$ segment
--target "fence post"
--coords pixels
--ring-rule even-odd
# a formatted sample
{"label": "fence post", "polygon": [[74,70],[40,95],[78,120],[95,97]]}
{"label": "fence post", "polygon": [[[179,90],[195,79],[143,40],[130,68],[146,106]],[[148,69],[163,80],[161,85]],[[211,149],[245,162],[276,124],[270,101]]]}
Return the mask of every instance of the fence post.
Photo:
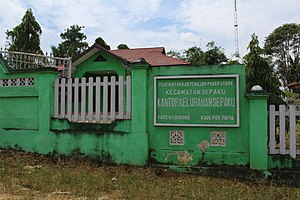
{"label": "fence post", "polygon": [[264,170],[268,170],[268,125],[267,120],[268,116],[267,107],[267,100],[269,95],[262,93],[251,93],[247,95],[249,102],[249,119],[250,119],[249,123],[250,131],[249,129],[250,139],[250,168],[253,169]]}
{"label": "fence post", "polygon": [[58,72],[56,69],[52,68],[46,68],[38,72],[38,83],[39,101],[38,99],[39,105],[39,121],[38,119],[39,126],[39,137],[36,138],[37,150],[41,153],[47,153],[52,150],[51,149],[51,143],[48,137],[48,134],[51,127],[51,118],[53,113],[54,95],[54,91],[53,84],[54,86],[54,81],[57,77]]}
{"label": "fence post", "polygon": [[132,68],[132,85],[131,89],[132,95],[132,105],[131,132],[133,135],[133,140],[132,149],[135,153],[134,158],[132,156],[133,164],[141,165],[145,165],[147,161],[148,155],[148,142],[147,115],[148,117],[147,110],[147,104],[148,106],[147,99],[148,99],[147,94],[147,88],[148,90],[147,81],[147,75],[149,67],[149,64],[145,62],[137,62],[131,66]]}

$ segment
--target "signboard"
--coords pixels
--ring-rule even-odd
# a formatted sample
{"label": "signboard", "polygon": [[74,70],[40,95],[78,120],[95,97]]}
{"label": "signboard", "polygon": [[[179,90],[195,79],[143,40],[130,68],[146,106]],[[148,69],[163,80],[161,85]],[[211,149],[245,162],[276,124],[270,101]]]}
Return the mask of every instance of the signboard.
{"label": "signboard", "polygon": [[192,76],[162,76],[154,77],[154,125],[159,126],[192,126],[227,127],[239,127],[239,76],[235,74],[233,75],[214,75]]}

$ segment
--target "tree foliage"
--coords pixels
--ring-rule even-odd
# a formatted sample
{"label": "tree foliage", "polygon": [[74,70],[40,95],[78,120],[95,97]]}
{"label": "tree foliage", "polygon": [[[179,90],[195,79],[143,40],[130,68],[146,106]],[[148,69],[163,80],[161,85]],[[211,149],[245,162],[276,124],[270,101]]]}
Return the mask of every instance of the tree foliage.
{"label": "tree foliage", "polygon": [[117,47],[118,50],[125,49],[129,49],[129,47],[125,44],[119,44]]}
{"label": "tree foliage", "polygon": [[266,38],[265,45],[266,54],[270,56],[280,79],[285,87],[287,84],[300,81],[300,24],[296,24],[292,23],[293,24],[285,24],[277,28]]}
{"label": "tree foliage", "polygon": [[207,64],[205,62],[205,55],[201,48],[196,46],[194,46],[186,50],[184,50],[182,58],[187,61],[191,63],[192,65],[196,65],[198,66]]}
{"label": "tree foliage", "polygon": [[171,50],[169,51],[165,54],[171,57],[184,60],[184,58],[182,58],[182,55],[179,51],[175,50]]}
{"label": "tree foliage", "polygon": [[228,59],[225,54],[223,49],[220,47],[215,46],[215,42],[213,41],[212,41],[207,44],[207,46],[208,50],[204,53],[204,59],[206,64],[209,65],[216,65],[224,63],[228,61]]}
{"label": "tree foliage", "polygon": [[85,34],[80,31],[84,28],[84,26],[74,25],[71,26],[64,31],[66,32],[61,33],[60,36],[63,41],[59,43],[57,47],[51,45],[51,49],[54,56],[61,57],[72,57],[76,55],[81,53],[88,48],[88,43],[85,41],[87,38]]}
{"label": "tree foliage", "polygon": [[105,49],[110,50],[110,46],[106,43],[102,37],[99,37],[95,39],[95,43],[104,48]]}
{"label": "tree foliage", "polygon": [[29,7],[25,13],[21,21],[21,23],[10,31],[6,31],[8,46],[9,44],[9,51],[16,51],[34,53],[42,53],[42,51],[40,47],[40,37],[42,33],[42,32],[41,28],[39,24],[36,20],[31,9]]}
{"label": "tree foliage", "polygon": [[200,47],[194,46],[187,49],[183,51],[183,53],[174,50],[168,51],[167,55],[190,62],[191,64],[196,66],[209,65],[218,65],[228,61],[223,49],[220,47],[215,46],[215,43],[216,42],[212,41],[207,44],[207,51],[203,51]]}
{"label": "tree foliage", "polygon": [[263,54],[263,49],[259,45],[259,41],[257,35],[253,34],[248,46],[248,53],[243,58],[246,65],[246,91],[249,92],[254,85],[259,85],[263,87],[264,91],[271,94],[268,100],[268,104],[275,104],[277,105],[283,103],[282,98],[283,94],[280,88],[280,83],[269,62],[267,58]]}

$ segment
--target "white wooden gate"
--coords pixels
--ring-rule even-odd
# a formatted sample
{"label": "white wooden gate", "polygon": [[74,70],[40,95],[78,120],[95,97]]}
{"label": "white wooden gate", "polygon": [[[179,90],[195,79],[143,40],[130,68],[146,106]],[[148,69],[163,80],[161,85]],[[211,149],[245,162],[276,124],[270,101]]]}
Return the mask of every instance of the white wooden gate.
{"label": "white wooden gate", "polygon": [[[293,158],[296,158],[300,153],[299,147],[297,150],[297,130],[296,132],[297,124],[297,117],[300,117],[299,106],[291,105],[290,104],[287,108],[284,104],[279,106],[279,111],[275,111],[275,106],[270,104],[269,111],[269,153],[272,154],[289,155]],[[288,130],[287,127],[287,123],[288,125]]]}
{"label": "white wooden gate", "polygon": [[95,78],[91,77],[88,78],[88,83],[86,78],[67,78],[56,79],[54,87],[54,118],[67,119],[72,122],[79,123],[110,123],[117,119],[131,119],[131,77],[126,75],[126,80],[124,80],[123,76],[119,76],[117,81],[113,75],[110,79],[107,77],[102,78],[98,77]]}

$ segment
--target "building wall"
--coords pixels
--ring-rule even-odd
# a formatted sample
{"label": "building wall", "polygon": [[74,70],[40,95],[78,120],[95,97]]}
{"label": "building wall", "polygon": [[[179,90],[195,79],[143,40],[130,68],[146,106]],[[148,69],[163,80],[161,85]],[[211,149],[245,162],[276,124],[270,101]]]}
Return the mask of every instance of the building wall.
{"label": "building wall", "polygon": [[[114,71],[116,72],[118,76],[125,76],[126,74],[126,70],[122,66],[122,62],[119,60],[114,58],[106,53],[102,52],[97,52],[92,56],[81,63],[76,68],[76,72],[72,75],[75,77],[82,77],[87,73],[92,73],[99,74],[102,76],[107,75],[107,76],[111,75],[107,73],[105,74],[101,73],[101,71]],[[99,56],[101,56],[106,59],[106,61],[94,62],[94,60]]]}

